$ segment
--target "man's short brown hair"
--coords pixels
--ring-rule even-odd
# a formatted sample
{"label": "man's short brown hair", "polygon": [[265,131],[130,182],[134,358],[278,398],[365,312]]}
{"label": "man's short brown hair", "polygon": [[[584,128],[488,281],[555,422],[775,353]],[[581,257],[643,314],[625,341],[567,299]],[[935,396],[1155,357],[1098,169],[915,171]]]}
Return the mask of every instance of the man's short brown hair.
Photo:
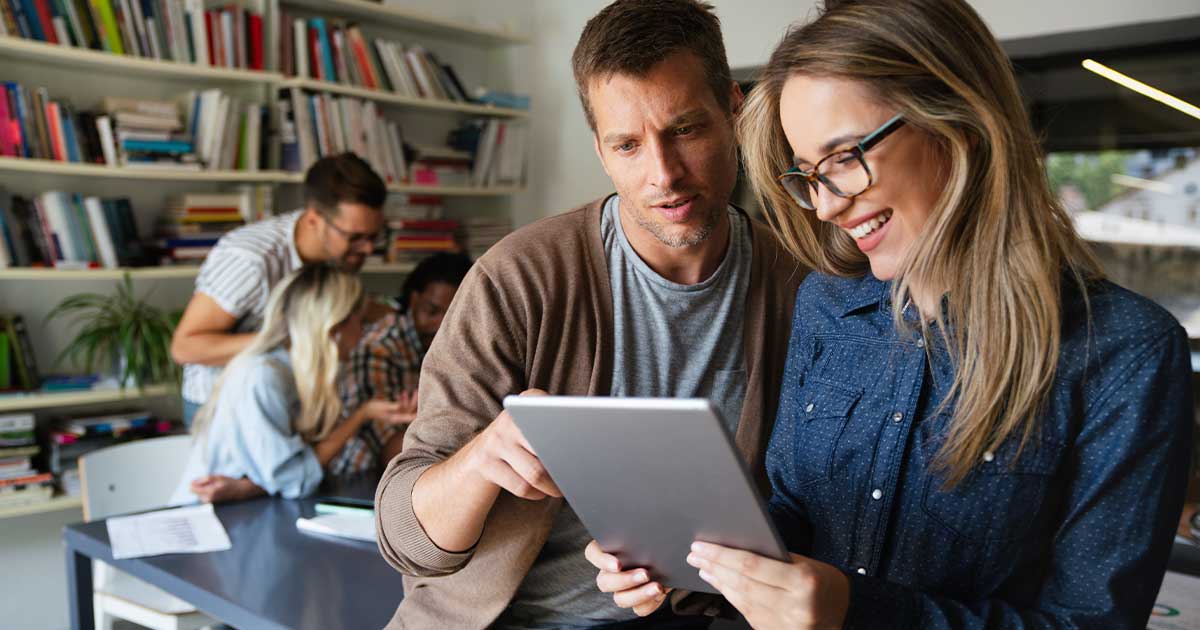
{"label": "man's short brown hair", "polygon": [[593,79],[604,79],[616,74],[643,77],[657,64],[677,51],[690,51],[699,58],[718,104],[727,112],[730,108],[731,76],[718,18],[710,4],[696,0],[617,0],[602,10],[586,24],[573,54],[572,65],[582,105],[590,127],[595,131],[596,126],[588,95],[588,87]]}
{"label": "man's short brown hair", "polygon": [[324,157],[315,162],[308,170],[304,182],[304,198],[306,206],[314,208],[328,218],[336,217],[339,203],[356,203],[379,209],[383,208],[387,195],[387,186],[369,164],[353,153],[347,152],[337,155]]}

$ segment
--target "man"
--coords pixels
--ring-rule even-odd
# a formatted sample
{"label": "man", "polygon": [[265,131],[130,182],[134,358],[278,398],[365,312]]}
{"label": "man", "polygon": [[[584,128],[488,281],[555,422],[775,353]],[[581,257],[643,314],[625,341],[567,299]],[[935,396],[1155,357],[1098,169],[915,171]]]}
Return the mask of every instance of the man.
{"label": "man", "polygon": [[406,575],[405,597],[391,623],[391,628],[705,627],[705,617],[675,618],[669,605],[642,621],[596,588],[596,571],[582,555],[590,537],[500,404],[505,395],[536,389],[559,395],[706,397],[718,403],[744,457],[763,483],[763,454],[775,413],[795,290],[803,274],[763,227],[729,205],[737,168],[733,120],[742,95],[730,77],[718,20],[709,6],[694,0],[617,0],[587,23],[573,56],[575,76],[599,157],[618,194],[518,230],[478,260],[464,281],[422,366],[419,415],[407,433],[404,451],[388,465],[376,495],[378,544],[388,561]]}
{"label": "man", "polygon": [[[438,330],[459,286],[471,267],[472,260],[464,253],[439,252],[422,260],[405,279],[398,296],[381,319],[366,329],[362,339],[351,355],[341,385],[341,399],[347,416],[362,404],[377,398],[396,401],[410,418],[415,417],[419,375],[423,358]],[[401,450],[407,425],[375,421],[366,423],[328,467],[327,472],[339,476],[354,476],[377,471]]]}
{"label": "man", "polygon": [[382,209],[387,194],[386,185],[365,161],[350,153],[318,159],[306,173],[304,184],[304,208],[246,226],[225,235],[205,260],[197,278],[194,293],[176,329],[170,350],[175,361],[184,365],[183,393],[185,422],[189,425],[197,409],[207,400],[221,367],[247,346],[259,328],[271,289],[285,276],[303,264],[326,262],[347,270],[357,271],[378,244],[384,225]]}

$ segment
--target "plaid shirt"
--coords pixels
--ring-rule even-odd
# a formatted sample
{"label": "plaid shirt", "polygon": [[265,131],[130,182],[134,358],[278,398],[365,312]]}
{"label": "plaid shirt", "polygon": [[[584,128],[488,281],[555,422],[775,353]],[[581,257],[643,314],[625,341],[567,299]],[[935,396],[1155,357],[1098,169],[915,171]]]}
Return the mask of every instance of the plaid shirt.
{"label": "plaid shirt", "polygon": [[[407,314],[394,312],[368,327],[352,353],[341,385],[341,398],[343,405],[343,421],[366,402],[376,398],[392,400],[404,392],[416,390],[422,362],[425,351],[411,319]],[[355,436],[350,439],[330,465],[328,473],[338,476],[360,474],[382,466],[380,456],[384,445],[402,429],[374,421],[367,421]]]}

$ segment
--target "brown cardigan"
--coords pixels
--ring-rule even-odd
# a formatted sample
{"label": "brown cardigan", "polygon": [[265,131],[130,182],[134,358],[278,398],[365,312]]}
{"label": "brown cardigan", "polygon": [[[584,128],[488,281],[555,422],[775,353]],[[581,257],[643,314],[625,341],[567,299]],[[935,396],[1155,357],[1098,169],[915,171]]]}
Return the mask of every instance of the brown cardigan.
{"label": "brown cardigan", "polygon": [[[457,554],[442,550],[425,534],[414,513],[410,495],[419,476],[429,467],[448,458],[489,424],[502,411],[502,397],[536,387],[557,395],[608,395],[613,367],[613,315],[607,261],[600,230],[603,199],[578,209],[539,221],[512,234],[480,258],[464,280],[422,365],[418,417],[406,434],[404,451],[389,463],[376,493],[378,544],[386,560],[404,575],[404,597],[388,628],[486,628],[505,609],[543,546],[562,500],[527,501],[503,491],[488,516],[480,539],[472,550]],[[787,349],[794,296],[805,271],[779,245],[767,227],[752,220],[753,261],[745,314],[745,356],[748,381],[735,443],[766,493],[764,457],[774,418]]]}

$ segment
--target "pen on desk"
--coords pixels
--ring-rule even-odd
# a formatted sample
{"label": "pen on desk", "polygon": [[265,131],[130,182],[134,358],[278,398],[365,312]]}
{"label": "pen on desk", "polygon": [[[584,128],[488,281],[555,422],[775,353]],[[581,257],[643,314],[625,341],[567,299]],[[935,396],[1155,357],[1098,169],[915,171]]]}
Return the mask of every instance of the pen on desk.
{"label": "pen on desk", "polygon": [[319,502],[315,506],[315,511],[319,514],[341,514],[357,516],[366,516],[373,515],[374,511],[372,508]]}

